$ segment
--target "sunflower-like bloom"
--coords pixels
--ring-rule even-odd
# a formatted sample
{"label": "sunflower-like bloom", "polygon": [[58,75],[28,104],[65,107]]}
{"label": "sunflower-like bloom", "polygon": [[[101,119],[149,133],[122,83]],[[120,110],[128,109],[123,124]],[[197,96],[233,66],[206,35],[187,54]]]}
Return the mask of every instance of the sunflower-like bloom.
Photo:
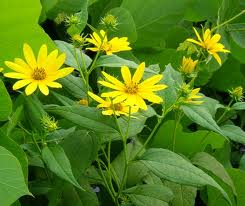
{"label": "sunflower-like bloom", "polygon": [[9,78],[20,79],[20,80],[16,82],[13,86],[13,90],[17,90],[28,85],[25,89],[26,95],[31,95],[38,87],[45,96],[49,94],[49,87],[56,88],[60,88],[63,86],[54,80],[64,77],[71,73],[74,69],[70,67],[60,69],[64,62],[66,57],[65,53],[58,56],[58,50],[53,50],[48,56],[47,51],[47,47],[44,43],[40,48],[37,59],[36,59],[32,49],[28,44],[24,44],[23,49],[25,60],[19,58],[15,58],[13,62],[9,61],[5,61],[6,66],[15,71],[13,72],[4,73],[4,76]]}
{"label": "sunflower-like bloom", "polygon": [[224,45],[220,43],[217,43],[220,41],[221,37],[221,35],[219,34],[214,34],[212,37],[211,31],[212,30],[208,29],[204,32],[203,37],[203,39],[201,38],[199,34],[195,28],[193,28],[198,40],[192,39],[190,38],[186,40],[188,41],[198,45],[202,47],[211,55],[215,58],[220,65],[221,65],[221,59],[217,53],[219,52],[223,52],[226,53],[231,51],[224,49]]}
{"label": "sunflower-like bloom", "polygon": [[145,99],[151,102],[156,103],[160,103],[164,100],[159,96],[153,93],[156,91],[162,90],[168,87],[164,84],[154,85],[162,79],[163,75],[155,75],[147,79],[140,83],[144,72],[145,63],[141,63],[138,67],[132,78],[129,68],[126,66],[121,67],[121,72],[124,82],[120,82],[119,80],[112,76],[104,72],[101,72],[107,81],[97,81],[102,85],[109,88],[116,90],[110,92],[102,93],[102,97],[109,97],[114,98],[112,102],[117,103],[123,102],[127,105],[133,106],[135,105],[142,109],[147,110],[147,106],[144,100]]}
{"label": "sunflower-like bloom", "polygon": [[123,37],[121,38],[115,37],[109,41],[108,40],[107,36],[104,30],[100,30],[100,35],[95,32],[94,31],[92,35],[89,36],[92,38],[86,38],[86,41],[94,45],[95,47],[86,48],[89,50],[97,52],[97,51],[102,50],[100,51],[105,51],[107,55],[111,55],[114,53],[116,53],[122,51],[127,51],[132,49],[129,45],[128,39],[127,37]]}
{"label": "sunflower-like bloom", "polygon": [[191,58],[192,57],[187,58],[184,56],[182,60],[182,64],[180,68],[180,72],[186,75],[189,75],[193,73],[198,62],[198,60],[193,61]]}
{"label": "sunflower-like bloom", "polygon": [[124,115],[128,116],[130,112],[131,113],[135,113],[137,112],[139,108],[136,106],[132,106],[131,108],[127,105],[124,103],[113,103],[113,99],[112,101],[108,98],[105,100],[100,97],[96,95],[91,92],[88,92],[89,96],[99,103],[100,103],[97,107],[97,108],[101,108],[103,109],[102,114],[105,115],[113,115],[115,110],[115,113],[117,116]]}

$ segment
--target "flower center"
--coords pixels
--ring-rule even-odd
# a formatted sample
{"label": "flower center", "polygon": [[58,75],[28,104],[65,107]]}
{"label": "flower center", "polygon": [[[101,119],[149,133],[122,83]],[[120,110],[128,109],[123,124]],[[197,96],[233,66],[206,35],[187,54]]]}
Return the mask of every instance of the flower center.
{"label": "flower center", "polygon": [[136,94],[138,91],[138,85],[137,84],[132,82],[131,84],[127,85],[126,86],[125,92],[131,94]]}
{"label": "flower center", "polygon": [[36,68],[32,74],[32,78],[35,80],[44,80],[45,79],[47,75],[45,69],[43,68]]}
{"label": "flower center", "polygon": [[119,103],[115,104],[114,105],[115,111],[121,111],[123,108],[121,104]]}

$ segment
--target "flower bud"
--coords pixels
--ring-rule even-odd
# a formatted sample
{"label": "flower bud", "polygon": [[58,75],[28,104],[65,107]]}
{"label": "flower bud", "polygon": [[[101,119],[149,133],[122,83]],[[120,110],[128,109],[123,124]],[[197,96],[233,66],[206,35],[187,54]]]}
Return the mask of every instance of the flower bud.
{"label": "flower bud", "polygon": [[236,101],[242,101],[244,97],[243,94],[244,94],[243,89],[243,87],[239,86],[231,90],[229,90],[229,93],[232,99],[234,99]]}
{"label": "flower bud", "polygon": [[179,70],[181,70],[179,71],[185,75],[189,75],[193,74],[195,69],[198,62],[198,60],[193,61],[191,58],[191,57],[186,58],[185,55],[182,60],[182,64]]}
{"label": "flower bud", "polygon": [[46,115],[42,117],[41,122],[44,129],[49,132],[52,132],[58,129],[58,123],[55,119],[54,117],[51,117],[47,115]]}
{"label": "flower bud", "polygon": [[110,14],[107,14],[106,16],[102,18],[100,24],[104,25],[107,29],[112,29],[110,30],[116,29],[117,25],[118,27],[118,22],[116,17]]}
{"label": "flower bud", "polygon": [[78,104],[79,102],[79,104],[84,106],[88,106],[88,100],[86,99],[80,99],[82,100],[79,100]]}

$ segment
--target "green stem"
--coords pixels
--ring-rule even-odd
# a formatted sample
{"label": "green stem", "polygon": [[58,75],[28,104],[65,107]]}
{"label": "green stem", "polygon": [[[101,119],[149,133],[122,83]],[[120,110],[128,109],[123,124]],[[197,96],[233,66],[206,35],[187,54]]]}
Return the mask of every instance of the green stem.
{"label": "green stem", "polygon": [[77,64],[78,69],[80,73],[80,75],[85,84],[86,84],[86,79],[85,81],[84,75],[82,71],[80,66],[80,62],[79,62],[76,50],[76,48],[74,45],[73,50],[74,48],[74,54]]}
{"label": "green stem", "polygon": [[174,129],[172,137],[172,151],[174,152],[175,151],[176,139],[176,134],[177,128],[181,119],[181,112],[177,111],[177,114],[175,114],[175,122]]}
{"label": "green stem", "polygon": [[245,13],[245,10],[242,10],[242,11],[233,17],[222,23],[213,28],[212,28],[211,32],[212,32],[217,29],[229,23],[237,18]]}

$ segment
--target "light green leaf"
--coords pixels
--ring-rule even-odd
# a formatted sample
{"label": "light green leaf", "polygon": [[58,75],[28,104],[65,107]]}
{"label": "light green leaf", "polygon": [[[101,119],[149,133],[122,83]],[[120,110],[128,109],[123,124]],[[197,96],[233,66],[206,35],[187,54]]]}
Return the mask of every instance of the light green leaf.
{"label": "light green leaf", "polygon": [[215,180],[203,171],[193,165],[185,159],[175,153],[165,149],[152,148],[148,150],[142,155],[141,160],[151,171],[161,178],[181,184],[193,186],[197,187],[201,187],[209,185],[219,190],[227,201],[230,203],[231,201],[226,193]]}
{"label": "light green leaf", "polygon": [[195,156],[191,159],[193,164],[194,164],[200,167],[209,171],[219,178],[225,183],[230,186],[235,196],[236,194],[236,190],[233,182],[231,178],[221,163],[217,161],[214,157],[209,154],[204,152],[200,152],[200,153],[195,154]]}
{"label": "light green leaf", "polygon": [[195,201],[196,197],[197,189],[194,187],[183,185],[177,184],[173,182],[168,181],[164,181],[164,185],[165,185],[170,188],[173,192],[174,193],[174,197],[172,201],[171,202],[171,206],[193,206],[195,205]]}
{"label": "light green leaf", "polygon": [[203,105],[193,105],[190,104],[186,105],[182,105],[181,108],[186,116],[191,120],[196,123],[203,127],[216,132],[224,136],[225,137],[224,133],[222,131],[215,121],[212,117],[212,116],[208,111]]}
{"label": "light green leaf", "polygon": [[235,102],[237,103],[233,104],[231,108],[235,110],[245,110],[245,102]]}
{"label": "light green leaf", "polygon": [[[90,65],[92,61],[90,57],[85,54],[83,53],[85,52],[78,50],[80,49],[74,48],[74,46],[73,45],[63,41],[57,40],[54,41],[56,45],[60,51],[65,53],[66,55],[65,65],[66,64],[78,70],[79,66],[82,70],[86,69],[83,67],[87,67],[86,68]],[[77,60],[79,63],[79,65],[78,66]],[[75,55],[75,51],[76,49],[76,53]]]}
{"label": "light green leaf", "polygon": [[0,175],[0,189],[1,205],[4,206],[8,206],[15,202],[19,198],[24,195],[31,195],[31,194],[28,190],[27,186],[25,183],[24,177],[23,175],[21,166],[19,162],[13,154],[6,149],[4,147],[0,146],[0,162],[1,166]]}
{"label": "light green leaf", "polygon": [[226,136],[233,141],[236,142],[240,143],[245,144],[245,133],[240,127],[233,125],[225,125],[221,126],[221,129],[225,136]]}
{"label": "light green leaf", "polygon": [[0,98],[0,121],[4,121],[7,120],[12,111],[12,102],[10,97],[6,89],[2,80],[0,78],[0,95],[1,93]]}
{"label": "light green leaf", "polygon": [[83,189],[76,180],[74,176],[73,175],[69,159],[67,157],[62,147],[58,145],[54,145],[56,146],[47,147],[43,148],[42,153],[42,158],[45,163],[50,170],[59,177],[69,182],[78,188],[83,190]]}
{"label": "light green leaf", "polygon": [[0,36],[1,42],[1,50],[3,51],[0,56],[0,67],[2,67],[5,60],[13,60],[14,58],[22,56],[23,43],[29,43],[36,53],[39,48],[40,48],[41,44],[47,44],[49,49],[53,49],[54,45],[52,41],[44,31],[38,24],[38,22],[41,10],[41,6],[40,1],[26,0],[18,1],[20,0],[13,0],[9,1],[7,0],[2,1],[0,6],[1,12],[0,25],[2,25]]}
{"label": "light green leaf", "polygon": [[167,187],[163,185],[159,184],[147,184],[143,185],[139,185],[128,189],[123,191],[124,193],[128,195],[132,202],[137,206],[146,206],[144,205],[151,206],[167,206],[169,201],[171,201],[172,200],[174,195],[171,190]]}
{"label": "light green leaf", "polygon": [[70,121],[76,125],[79,125],[80,127],[88,129],[94,131],[104,133],[113,133],[117,132],[116,126],[114,122],[114,117],[109,117],[102,115],[101,111],[95,108],[91,108],[86,106],[75,105],[73,106],[51,106],[46,109],[47,111],[60,116]]}
{"label": "light green leaf", "polygon": [[136,47],[152,47],[160,45],[163,40],[167,37],[169,30],[179,22],[180,22],[183,17],[184,13],[188,7],[191,1],[187,0],[176,0],[172,1],[154,0],[145,0],[142,4],[142,0],[133,0],[135,1],[127,0],[123,0],[121,7],[128,9],[133,17],[138,35],[138,39],[136,43]]}

